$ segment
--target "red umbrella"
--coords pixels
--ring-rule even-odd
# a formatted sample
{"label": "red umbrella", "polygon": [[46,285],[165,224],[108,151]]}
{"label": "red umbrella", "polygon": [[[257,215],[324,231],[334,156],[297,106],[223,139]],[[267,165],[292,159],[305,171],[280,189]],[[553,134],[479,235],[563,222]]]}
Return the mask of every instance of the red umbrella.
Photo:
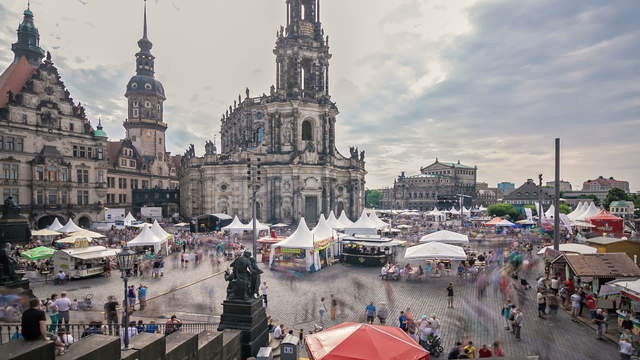
{"label": "red umbrella", "polygon": [[346,322],[318,333],[306,336],[305,345],[308,353],[312,360],[429,360],[431,355],[418,344],[401,329],[396,327]]}

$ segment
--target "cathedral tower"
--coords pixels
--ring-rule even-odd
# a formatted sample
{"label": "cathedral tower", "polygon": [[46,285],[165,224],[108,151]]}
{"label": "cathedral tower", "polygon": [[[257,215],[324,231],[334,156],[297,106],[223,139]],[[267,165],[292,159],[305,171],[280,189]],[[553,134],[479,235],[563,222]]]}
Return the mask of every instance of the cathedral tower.
{"label": "cathedral tower", "polygon": [[128,118],[124,124],[126,131],[126,138],[130,140],[142,156],[152,156],[163,162],[166,153],[165,140],[165,134],[167,127],[163,120],[163,103],[166,99],[162,83],[154,78],[154,63],[155,57],[151,54],[152,44],[147,35],[147,23],[146,2],[145,0],[144,13],[143,36],[138,42],[140,50],[136,55],[136,74],[128,82],[125,96],[128,101]]}
{"label": "cathedral tower", "polygon": [[290,99],[304,99],[310,101],[320,101],[328,96],[329,78],[328,73],[330,56],[327,36],[325,39],[320,20],[320,0],[287,0],[287,27],[281,27],[274,52],[276,56],[276,88],[279,94],[283,95]]}
{"label": "cathedral tower", "polygon": [[17,29],[18,41],[12,45],[12,50],[15,55],[14,62],[17,62],[24,55],[32,66],[39,66],[45,55],[45,53],[43,49],[39,47],[39,39],[40,39],[38,30],[35,26],[33,20],[34,17],[32,12],[29,8],[24,11],[24,17],[22,22]]}

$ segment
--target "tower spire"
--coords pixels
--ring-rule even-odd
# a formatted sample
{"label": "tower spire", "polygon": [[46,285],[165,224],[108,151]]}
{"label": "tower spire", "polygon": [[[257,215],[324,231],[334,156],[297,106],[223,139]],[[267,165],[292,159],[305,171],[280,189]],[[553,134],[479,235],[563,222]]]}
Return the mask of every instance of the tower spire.
{"label": "tower spire", "polygon": [[143,38],[146,39],[147,39],[147,15],[146,0],[144,0],[144,21],[143,34]]}
{"label": "tower spire", "polygon": [[24,17],[22,22],[17,29],[18,41],[12,44],[12,50],[15,55],[14,61],[18,61],[23,55],[32,65],[38,67],[45,55],[45,51],[39,47],[39,33],[34,23],[34,17],[33,13],[30,9],[30,1],[28,1],[27,8],[23,13]]}

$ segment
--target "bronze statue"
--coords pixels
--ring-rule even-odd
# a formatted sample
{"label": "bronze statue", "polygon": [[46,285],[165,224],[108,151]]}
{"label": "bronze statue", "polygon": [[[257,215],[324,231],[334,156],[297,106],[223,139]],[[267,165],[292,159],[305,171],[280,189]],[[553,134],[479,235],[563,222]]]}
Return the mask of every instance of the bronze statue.
{"label": "bronze statue", "polygon": [[225,280],[229,282],[227,289],[227,300],[239,300],[244,301],[252,299],[257,295],[260,281],[260,275],[262,272],[255,263],[255,259],[251,257],[251,252],[245,251],[243,255],[235,259],[230,265],[233,269],[232,271],[226,270],[225,273]]}

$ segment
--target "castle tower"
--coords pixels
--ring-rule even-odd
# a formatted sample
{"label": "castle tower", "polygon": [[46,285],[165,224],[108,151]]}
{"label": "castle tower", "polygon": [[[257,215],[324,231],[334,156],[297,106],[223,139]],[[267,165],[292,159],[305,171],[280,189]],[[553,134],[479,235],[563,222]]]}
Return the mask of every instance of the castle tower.
{"label": "castle tower", "polygon": [[45,51],[39,47],[39,39],[40,39],[38,30],[35,26],[33,20],[34,17],[32,12],[29,7],[23,13],[24,17],[22,22],[17,29],[18,41],[12,44],[12,50],[15,55],[14,62],[16,62],[23,56],[25,56],[31,65],[38,67],[45,55]]}
{"label": "castle tower", "polygon": [[128,118],[124,124],[126,131],[126,138],[130,139],[140,154],[144,156],[152,156],[163,162],[166,151],[165,142],[165,134],[167,127],[163,120],[163,103],[166,99],[162,83],[154,78],[154,63],[155,57],[151,54],[152,44],[147,35],[147,21],[146,2],[145,0],[144,14],[143,37],[137,42],[140,50],[136,55],[136,74],[128,82],[125,96],[128,101]]}
{"label": "castle tower", "polygon": [[310,101],[320,101],[324,98],[328,98],[329,76],[329,61],[332,56],[329,52],[328,39],[324,35],[320,20],[320,0],[287,0],[287,27],[281,27],[274,52],[276,56],[276,88],[279,94],[283,95],[290,99],[298,99],[303,98]]}

